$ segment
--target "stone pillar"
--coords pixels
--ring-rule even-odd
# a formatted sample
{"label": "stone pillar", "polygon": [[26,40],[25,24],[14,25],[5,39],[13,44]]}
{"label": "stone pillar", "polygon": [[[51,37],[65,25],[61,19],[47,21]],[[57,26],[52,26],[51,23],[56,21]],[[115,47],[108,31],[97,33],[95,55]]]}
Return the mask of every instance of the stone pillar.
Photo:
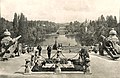
{"label": "stone pillar", "polygon": [[38,51],[35,51],[34,62],[36,62],[38,55]]}
{"label": "stone pillar", "polygon": [[61,57],[60,56],[60,53],[62,53],[62,50],[60,46],[57,50],[57,58]]}
{"label": "stone pillar", "polygon": [[31,57],[31,63],[30,61],[32,67],[33,65],[34,67],[34,54],[32,54]]}
{"label": "stone pillar", "polygon": [[60,62],[60,58],[57,58],[57,62],[55,66],[55,73],[57,74],[61,73]]}
{"label": "stone pillar", "polygon": [[90,66],[90,62],[86,64],[86,72],[83,73],[85,74],[92,74]]}
{"label": "stone pillar", "polygon": [[83,69],[84,74],[92,74],[90,66],[90,58],[86,57],[84,61],[83,60],[83,65],[84,71]]}
{"label": "stone pillar", "polygon": [[27,59],[25,59],[26,63],[25,66],[25,70],[24,74],[31,74],[30,61]]}

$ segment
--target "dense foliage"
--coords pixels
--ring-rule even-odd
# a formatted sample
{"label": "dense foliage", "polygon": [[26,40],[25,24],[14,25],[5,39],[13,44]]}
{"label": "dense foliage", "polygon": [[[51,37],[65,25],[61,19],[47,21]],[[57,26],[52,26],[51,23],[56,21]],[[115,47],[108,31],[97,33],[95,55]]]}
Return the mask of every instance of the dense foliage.
{"label": "dense foliage", "polygon": [[77,21],[71,22],[67,25],[66,24],[66,29],[67,29],[69,34],[76,34],[76,38],[79,42],[84,44],[87,45],[93,45],[99,42],[100,35],[103,35],[107,37],[109,32],[111,28],[115,28],[116,32],[117,30],[118,36],[119,37],[120,37],[120,33],[119,28],[120,30],[119,24],[117,22],[116,16],[112,16],[112,15],[106,17],[106,18],[102,15],[97,19],[99,20],[85,20],[85,22],[81,23]]}
{"label": "dense foliage", "polygon": [[[14,15],[13,21],[10,21],[6,20],[3,18],[0,19],[0,38],[2,38],[2,35],[5,29],[9,29],[10,33],[11,31],[12,37],[15,37],[19,35],[22,35],[22,39],[21,37],[20,42],[28,44],[38,44],[36,43],[40,42],[46,38],[46,35],[49,34],[56,32],[59,27],[61,24],[54,23],[54,22],[35,20],[33,21],[32,19],[31,21],[27,19],[27,16],[26,18],[22,12],[19,16],[16,12]],[[107,37],[109,32],[111,28],[115,28],[115,29],[117,32],[118,37],[120,37],[120,30],[119,32],[120,27],[119,26],[120,24],[118,23],[117,22],[116,16],[112,16],[112,15],[104,17],[102,14],[97,20],[86,20],[83,22],[76,21],[65,24],[68,31],[67,33],[70,35],[73,34],[75,34],[76,38],[76,42],[77,41],[82,44],[83,42],[86,45],[93,45],[99,42],[100,35],[103,35]]]}
{"label": "dense foliage", "polygon": [[37,43],[43,40],[44,37],[45,39],[46,35],[46,34],[50,34],[56,32],[59,27],[59,24],[53,22],[45,21],[39,21],[41,20],[36,21],[30,20],[32,21],[27,20],[27,16],[26,18],[22,12],[20,15],[16,15],[18,14],[16,12],[14,15],[13,21],[9,22],[11,21],[6,20],[3,18],[0,19],[0,36],[2,39],[2,35],[6,28],[7,29],[11,32],[13,38],[14,37],[15,37],[19,35],[22,35],[22,39],[21,37],[20,42],[28,44],[32,44],[32,45]]}

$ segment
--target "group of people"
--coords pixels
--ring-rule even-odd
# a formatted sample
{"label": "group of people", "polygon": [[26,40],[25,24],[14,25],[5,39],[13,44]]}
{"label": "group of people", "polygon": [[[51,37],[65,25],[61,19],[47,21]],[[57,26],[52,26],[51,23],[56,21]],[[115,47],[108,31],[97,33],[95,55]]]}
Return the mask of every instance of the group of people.
{"label": "group of people", "polygon": [[[47,48],[47,53],[49,60],[51,56],[51,53],[52,49],[50,45],[48,45]],[[41,45],[38,45],[37,47],[38,51],[38,55],[41,56],[41,53],[42,49]]]}
{"label": "group of people", "polygon": [[[49,59],[51,58],[51,54],[52,48],[49,44],[46,49],[47,49],[48,60]],[[41,55],[42,47],[39,45],[37,46],[38,54],[40,57]],[[61,52],[61,43],[57,48],[57,57],[59,57],[59,53]]]}

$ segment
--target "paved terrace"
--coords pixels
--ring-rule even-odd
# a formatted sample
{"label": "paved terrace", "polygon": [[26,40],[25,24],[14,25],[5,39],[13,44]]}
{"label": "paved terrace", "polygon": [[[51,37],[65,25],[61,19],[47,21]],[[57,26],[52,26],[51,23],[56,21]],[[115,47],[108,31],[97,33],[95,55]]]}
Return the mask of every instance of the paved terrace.
{"label": "paved terrace", "polygon": [[[21,73],[17,73],[17,72],[22,70],[19,70],[24,66],[25,62],[26,57],[27,58],[30,58],[30,54],[25,53],[27,54],[22,54],[20,57],[10,58],[9,61],[0,61],[0,78],[120,78],[120,59],[119,59],[115,61],[109,59],[109,57],[105,56],[99,56],[98,54],[90,53],[91,65],[92,74],[91,75],[89,74],[81,74],[83,73],[75,74],[76,73],[70,74],[58,74],[58,75],[50,73],[48,75],[47,73],[45,74],[46,73],[39,74],[23,75],[24,70],[24,68]],[[77,54],[75,53],[71,53],[65,52],[64,55],[68,58],[70,58],[74,56],[75,55]],[[46,51],[44,50],[42,54],[45,57],[47,57]],[[53,56],[55,52],[56,51],[53,51]]]}

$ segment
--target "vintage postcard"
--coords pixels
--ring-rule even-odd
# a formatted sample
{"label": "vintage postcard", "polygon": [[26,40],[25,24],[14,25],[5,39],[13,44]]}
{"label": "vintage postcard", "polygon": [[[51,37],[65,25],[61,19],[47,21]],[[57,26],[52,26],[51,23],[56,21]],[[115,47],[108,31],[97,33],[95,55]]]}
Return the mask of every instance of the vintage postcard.
{"label": "vintage postcard", "polygon": [[120,78],[120,20],[120,0],[0,0],[0,78],[58,78],[115,78]]}

